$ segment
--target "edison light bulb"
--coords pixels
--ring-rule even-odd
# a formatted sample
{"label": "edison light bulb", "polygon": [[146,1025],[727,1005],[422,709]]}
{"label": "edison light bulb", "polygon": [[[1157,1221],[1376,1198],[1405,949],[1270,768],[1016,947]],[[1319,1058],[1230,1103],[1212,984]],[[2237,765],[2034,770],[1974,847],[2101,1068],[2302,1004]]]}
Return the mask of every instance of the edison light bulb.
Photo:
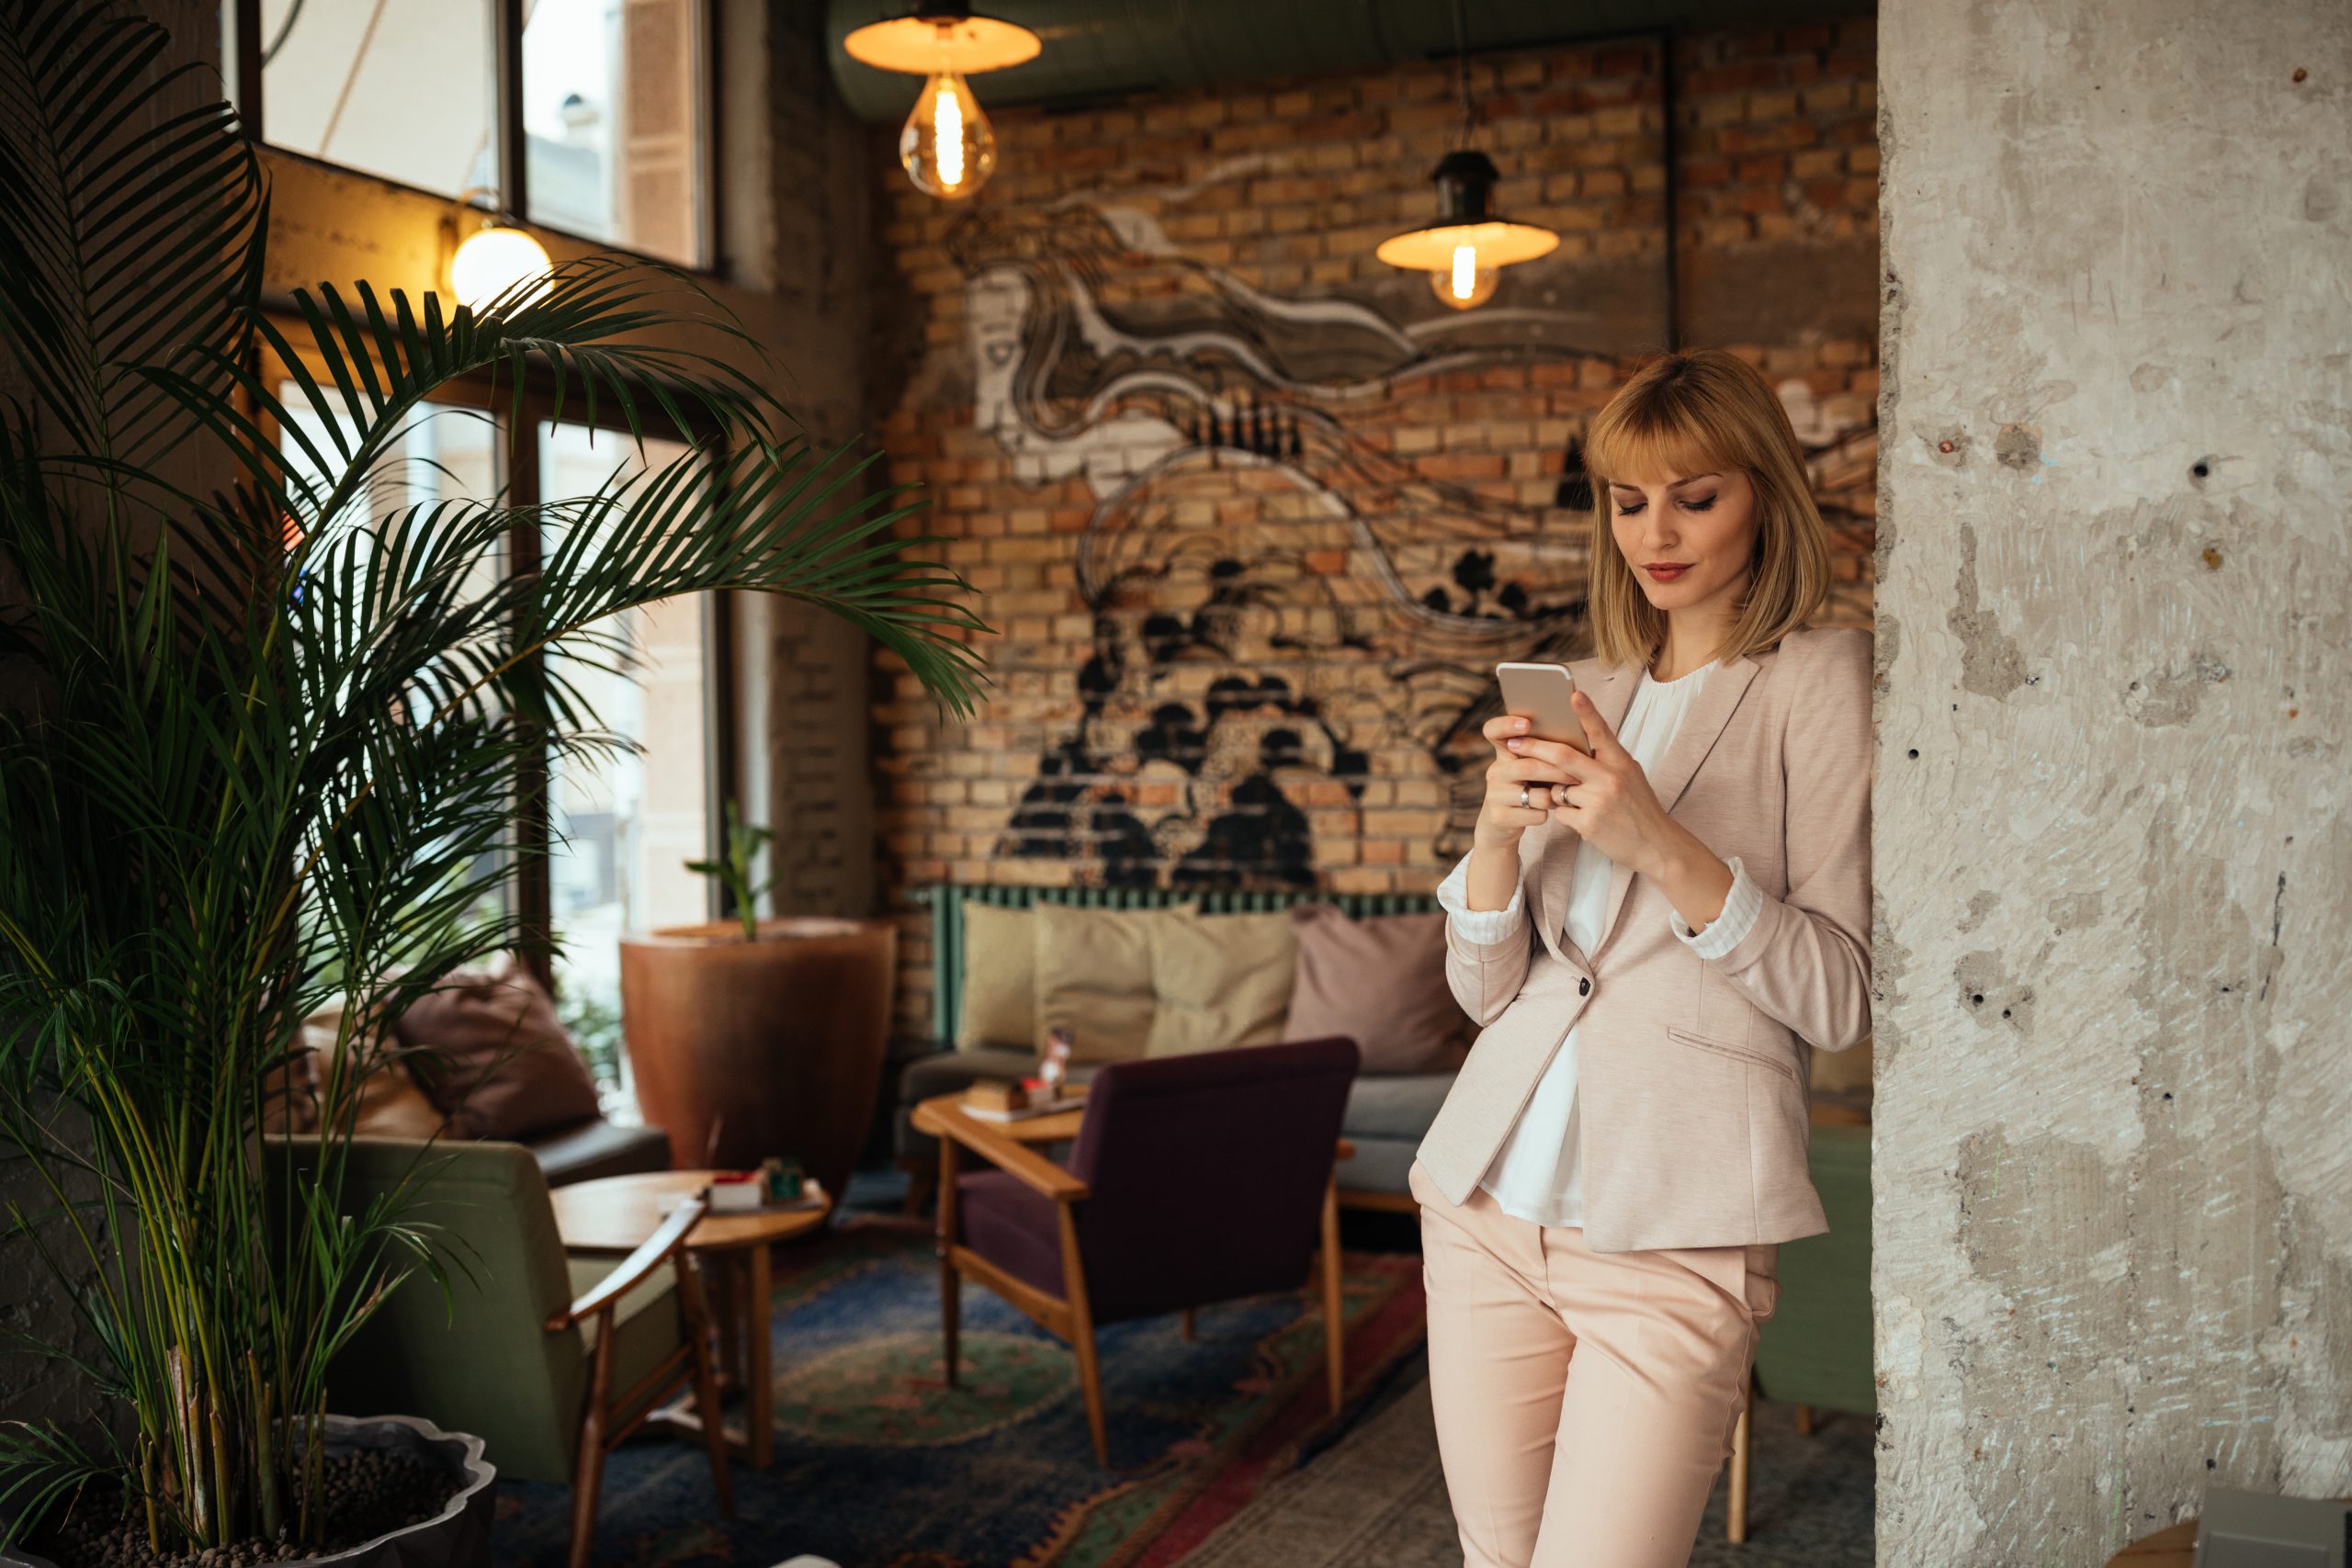
{"label": "edison light bulb", "polygon": [[1472,309],[1492,297],[1498,280],[1498,268],[1479,265],[1475,247],[1465,244],[1454,246],[1451,267],[1430,274],[1433,292],[1440,300],[1450,307],[1460,310]]}
{"label": "edison light bulb", "polygon": [[947,70],[930,76],[900,133],[901,161],[913,183],[925,193],[949,199],[967,198],[988,179],[995,164],[995,145],[991,130],[963,76]]}

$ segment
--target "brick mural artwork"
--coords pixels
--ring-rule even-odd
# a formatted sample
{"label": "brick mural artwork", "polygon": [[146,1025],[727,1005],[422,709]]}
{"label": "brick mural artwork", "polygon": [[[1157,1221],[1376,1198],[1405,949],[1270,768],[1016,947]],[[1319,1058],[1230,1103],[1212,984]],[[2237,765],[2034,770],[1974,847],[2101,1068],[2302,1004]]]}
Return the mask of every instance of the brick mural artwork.
{"label": "brick mural artwork", "polygon": [[[897,894],[933,881],[1424,891],[1465,851],[1480,790],[1497,661],[1583,656],[1592,494],[1580,468],[1584,423],[1664,335],[1667,196],[1659,48],[1637,42],[1475,59],[1476,141],[1503,170],[1497,206],[1562,234],[1553,256],[1510,270],[1493,301],[1460,313],[1372,254],[1377,243],[1428,216],[1427,172],[1461,134],[1454,73],[1436,66],[1129,102],[1072,113],[998,112],[999,172],[971,205],[935,203],[892,176],[885,238],[922,353],[883,430],[895,481],[921,485],[928,504],[911,522],[979,592],[994,686],[977,718],[947,721],[887,654],[875,677],[883,878]],[[1677,43],[1676,229],[1689,318],[1736,319],[1742,289],[1799,300],[1772,330],[1723,344],[1765,369],[1794,421],[1834,538],[1833,623],[1868,625],[1876,434],[1875,306],[1876,154],[1870,25],[1845,23]],[[908,919],[901,1009],[910,1031],[928,1030],[925,932]],[[1803,302],[1833,283],[1842,296],[1816,311]]]}

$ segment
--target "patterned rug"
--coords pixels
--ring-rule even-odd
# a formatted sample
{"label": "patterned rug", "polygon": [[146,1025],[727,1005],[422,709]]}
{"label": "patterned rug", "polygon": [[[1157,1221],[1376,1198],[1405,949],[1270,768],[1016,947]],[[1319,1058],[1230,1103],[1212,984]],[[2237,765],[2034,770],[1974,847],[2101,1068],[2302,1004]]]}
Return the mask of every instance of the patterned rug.
{"label": "patterned rug", "polygon": [[[927,1230],[864,1214],[780,1255],[773,1319],[775,1461],[765,1472],[734,1463],[736,1518],[719,1517],[700,1450],[668,1437],[639,1437],[608,1461],[594,1552],[600,1568],[766,1567],[807,1552],[854,1568],[1157,1568],[1206,1538],[1270,1482],[1339,1438],[1422,1341],[1421,1260],[1413,1254],[1345,1254],[1349,1399],[1334,1422],[1326,1393],[1319,1305],[1303,1290],[1202,1309],[1190,1344],[1174,1317],[1109,1325],[1099,1333],[1111,1458],[1108,1470],[1095,1466],[1070,1351],[988,1290],[967,1284],[963,1293],[963,1387],[948,1390],[942,1377],[937,1266]],[[566,1554],[570,1490],[558,1484],[502,1482],[492,1547],[502,1565],[560,1568]]]}
{"label": "patterned rug", "polygon": [[[1415,1353],[1400,1363],[1390,1392],[1372,1400],[1346,1437],[1311,1464],[1272,1483],[1228,1519],[1201,1549],[1183,1558],[1183,1568],[1459,1568],[1463,1555],[1441,1468],[1429,1395],[1426,1355]],[[1849,1415],[1826,1415],[1809,1435],[1795,1431],[1793,1406],[1758,1401],[1753,1407],[1747,1541],[1736,1544],[1726,1539],[1727,1473],[1719,1476],[1690,1558],[1690,1568],[1867,1568],[1874,1560],[1872,1431],[1868,1419]]]}

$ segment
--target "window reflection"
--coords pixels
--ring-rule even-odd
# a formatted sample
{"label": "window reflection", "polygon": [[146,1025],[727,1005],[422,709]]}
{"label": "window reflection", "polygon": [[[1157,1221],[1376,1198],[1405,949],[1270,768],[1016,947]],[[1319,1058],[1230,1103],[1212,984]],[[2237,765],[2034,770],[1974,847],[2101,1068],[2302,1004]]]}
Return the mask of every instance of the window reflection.
{"label": "window reflection", "polygon": [[531,213],[534,220],[691,266],[701,263],[699,149],[703,141],[701,6],[695,0],[535,0],[528,9],[523,46],[523,108]]}
{"label": "window reflection", "polygon": [[263,53],[263,129],[271,144],[452,197],[495,183],[496,154],[492,87],[492,8],[488,0],[261,0],[259,38]]}

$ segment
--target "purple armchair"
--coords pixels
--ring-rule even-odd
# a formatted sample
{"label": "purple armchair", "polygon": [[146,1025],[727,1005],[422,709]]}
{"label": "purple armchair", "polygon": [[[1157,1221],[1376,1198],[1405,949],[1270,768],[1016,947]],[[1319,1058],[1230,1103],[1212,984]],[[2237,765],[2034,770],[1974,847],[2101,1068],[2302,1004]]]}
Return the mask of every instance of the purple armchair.
{"label": "purple armchair", "polygon": [[[961,1280],[985,1284],[1074,1347],[1097,1462],[1108,1460],[1094,1327],[1100,1324],[1182,1311],[1213,1303],[1299,1287],[1310,1281],[1319,1250],[1330,1395],[1336,1411],[1342,1396],[1342,1322],[1335,1178],[1341,1119],[1359,1058],[1352,1040],[1334,1039],[1110,1064],[1095,1073],[1069,1167],[1057,1166],[991,1124],[948,1106],[928,1120],[943,1136],[939,1224],[946,1381],[956,1383]],[[957,1176],[959,1150],[976,1154],[998,1168]]]}

